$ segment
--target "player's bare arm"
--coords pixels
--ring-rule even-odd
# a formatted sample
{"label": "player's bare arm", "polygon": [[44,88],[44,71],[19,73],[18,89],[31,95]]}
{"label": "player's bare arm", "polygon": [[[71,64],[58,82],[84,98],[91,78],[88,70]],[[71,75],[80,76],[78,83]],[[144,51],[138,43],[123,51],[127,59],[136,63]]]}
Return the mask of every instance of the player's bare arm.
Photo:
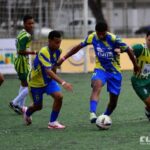
{"label": "player's bare arm", "polygon": [[63,80],[56,74],[51,70],[50,69],[46,69],[47,74],[53,79],[57,81],[57,82],[63,86],[63,88],[64,88],[68,91],[73,91],[72,85],[64,80]]}
{"label": "player's bare arm", "polygon": [[81,49],[84,47],[80,44],[79,44],[74,47],[64,56],[57,62],[58,67],[59,66],[68,58],[76,53]]}
{"label": "player's bare arm", "polygon": [[23,51],[18,51],[17,53],[21,55],[34,55],[38,53],[35,51],[29,51],[25,50]]}
{"label": "player's bare arm", "polygon": [[141,69],[137,64],[137,63],[132,50],[130,47],[127,52],[128,55],[133,64],[134,68],[134,72],[137,74],[140,73]]}

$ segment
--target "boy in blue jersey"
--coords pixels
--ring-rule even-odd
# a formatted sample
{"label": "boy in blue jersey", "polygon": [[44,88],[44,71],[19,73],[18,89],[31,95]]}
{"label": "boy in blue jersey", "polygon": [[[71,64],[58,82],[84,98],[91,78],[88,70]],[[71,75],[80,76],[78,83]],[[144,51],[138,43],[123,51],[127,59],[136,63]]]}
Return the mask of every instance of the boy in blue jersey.
{"label": "boy in blue jersey", "polygon": [[110,98],[109,101],[108,105],[104,113],[106,115],[110,116],[116,107],[118,98],[120,93],[122,77],[120,69],[120,58],[116,51],[114,50],[118,48],[121,49],[121,52],[127,52],[132,62],[134,67],[134,71],[137,72],[140,70],[135,60],[132,50],[117,36],[107,31],[108,29],[107,24],[104,22],[100,22],[96,24],[95,28],[96,32],[91,33],[86,39],[79,44],[73,48],[63,57],[58,61],[57,65],[60,65],[68,58],[79,51],[79,50],[88,45],[92,44],[94,48],[96,59],[96,63],[95,67],[94,72],[91,79],[91,84],[92,90],[90,98],[90,119],[91,123],[95,123],[97,118],[96,113],[97,105],[99,100],[99,96],[103,86],[107,83],[107,90],[109,93]]}
{"label": "boy in blue jersey", "polygon": [[62,104],[63,96],[61,92],[61,90],[58,84],[58,83],[62,85],[62,87],[69,91],[72,91],[72,85],[69,83],[60,78],[56,73],[56,68],[52,66],[54,66],[58,60],[60,56],[61,52],[60,46],[61,42],[61,36],[59,32],[57,31],[53,31],[49,33],[48,38],[48,46],[43,47],[35,58],[33,62],[33,65],[31,70],[29,73],[28,78],[28,82],[29,92],[33,101],[33,105],[28,108],[27,110],[23,109],[24,115],[24,119],[27,125],[30,125],[32,122],[31,116],[34,112],[42,109],[43,99],[43,94],[45,93],[52,96],[54,100],[52,111],[49,119],[48,128],[51,129],[55,128],[56,129],[64,129],[65,127],[64,125],[60,124],[57,120]]}

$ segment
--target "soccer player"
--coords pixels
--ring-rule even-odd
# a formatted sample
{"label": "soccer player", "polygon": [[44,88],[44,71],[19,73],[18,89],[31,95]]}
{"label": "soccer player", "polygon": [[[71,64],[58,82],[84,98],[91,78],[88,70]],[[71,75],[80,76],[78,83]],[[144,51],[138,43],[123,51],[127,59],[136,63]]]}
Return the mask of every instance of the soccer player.
{"label": "soccer player", "polygon": [[59,59],[61,52],[60,46],[61,42],[61,36],[59,32],[57,31],[53,31],[49,33],[48,38],[48,46],[43,47],[35,58],[33,62],[33,66],[32,69],[29,74],[28,79],[29,92],[33,101],[33,105],[28,108],[27,110],[23,110],[24,112],[24,119],[27,125],[29,125],[32,123],[31,116],[34,112],[42,109],[43,99],[43,94],[46,93],[47,95],[51,95],[54,100],[53,106],[48,125],[48,128],[53,129],[53,128],[58,129],[64,129],[65,127],[64,125],[60,124],[57,120],[62,104],[63,96],[60,88],[58,84],[58,83],[62,85],[62,87],[69,91],[72,91],[72,85],[69,83],[60,78],[56,73],[57,68],[53,67]]}
{"label": "soccer player", "polygon": [[0,87],[4,81],[4,77],[0,72]]}
{"label": "soccer player", "polygon": [[133,74],[133,75],[131,79],[132,84],[133,88],[134,89],[136,93],[139,97],[145,104],[146,105],[145,110],[145,114],[149,120],[150,122],[150,30],[146,35],[146,43],[144,44],[137,44],[133,45],[133,51],[136,57],[136,60],[138,64],[141,68],[141,71],[139,75]]}
{"label": "soccer player", "polygon": [[21,114],[22,114],[22,108],[24,105],[26,97],[28,94],[28,90],[27,77],[29,70],[30,67],[29,62],[29,55],[35,54],[35,52],[30,50],[31,41],[32,37],[31,36],[33,32],[34,25],[34,21],[33,17],[29,15],[25,15],[23,19],[24,29],[21,30],[17,37],[16,41],[17,57],[15,58],[14,65],[18,76],[21,83],[20,87],[19,92],[16,98],[13,99],[9,104],[10,108],[12,108],[16,113]]}
{"label": "soccer player", "polygon": [[132,51],[130,47],[125,44],[119,37],[109,32],[108,33],[108,28],[106,23],[104,22],[100,22],[96,24],[95,28],[96,32],[91,33],[86,39],[79,44],[73,48],[63,57],[58,61],[58,65],[60,65],[68,58],[79,51],[79,50],[88,45],[92,44],[94,48],[96,59],[96,63],[94,71],[91,80],[91,84],[92,90],[90,98],[90,119],[91,123],[95,123],[96,119],[97,119],[96,112],[97,106],[99,99],[100,94],[103,86],[107,83],[107,90],[109,93],[110,98],[109,101],[108,105],[104,113],[106,115],[110,116],[116,107],[118,98],[120,93],[122,77],[120,69],[120,60],[119,56],[115,50],[115,49],[120,48],[122,53],[123,52],[127,52],[134,66],[134,71],[137,72],[140,70],[136,62]]}

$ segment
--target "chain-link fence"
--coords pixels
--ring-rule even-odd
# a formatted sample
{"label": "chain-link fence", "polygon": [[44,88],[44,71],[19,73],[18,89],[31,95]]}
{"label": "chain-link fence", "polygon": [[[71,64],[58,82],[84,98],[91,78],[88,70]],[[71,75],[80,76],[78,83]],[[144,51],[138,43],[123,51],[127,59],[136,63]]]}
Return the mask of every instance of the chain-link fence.
{"label": "chain-link fence", "polygon": [[[93,10],[88,6],[86,12],[85,9],[86,9],[85,5],[85,0],[25,0],[0,0],[0,38],[9,38],[16,37],[17,34],[22,27],[22,19],[25,14],[30,14],[34,16],[35,22],[34,39],[46,38],[50,30],[56,29],[59,30],[62,34],[64,38],[80,38],[85,36],[85,30],[87,33],[94,30],[95,24],[97,20],[93,14]],[[122,36],[127,37],[136,36],[135,32],[138,33],[142,33],[142,31],[137,31],[139,27],[146,26],[150,28],[150,21],[149,17],[150,11],[149,7],[150,7],[150,0],[123,0],[125,1],[119,0],[101,0],[101,9],[105,19],[107,22],[111,31]],[[87,21],[87,26],[84,26],[85,17]]]}

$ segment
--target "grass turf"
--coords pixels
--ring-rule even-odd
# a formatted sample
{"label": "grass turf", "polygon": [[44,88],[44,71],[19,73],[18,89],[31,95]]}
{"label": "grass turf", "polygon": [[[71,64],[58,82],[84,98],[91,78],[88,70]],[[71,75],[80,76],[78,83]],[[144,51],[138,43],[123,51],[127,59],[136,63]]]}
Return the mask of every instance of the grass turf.
{"label": "grass turf", "polygon": [[[22,116],[19,116],[12,111],[8,106],[9,101],[16,96],[19,88],[19,81],[15,78],[10,77],[6,77],[4,84],[0,88],[0,101],[1,105],[0,112],[0,150],[68,150],[118,150],[149,149],[150,144],[146,143],[140,143],[140,136],[146,136],[150,139],[150,124],[144,114],[144,106],[142,102],[136,95],[133,90],[131,86],[130,79],[132,72],[128,71],[124,71],[123,74],[122,92],[119,98],[117,109],[116,109],[111,117],[113,122],[111,129],[107,131],[102,131],[97,128],[94,124],[90,124],[89,119],[89,99],[91,91],[90,85],[90,81],[91,73],[85,74],[60,74],[61,77],[70,82],[74,85],[74,93],[69,93],[63,90],[64,96],[64,101],[61,113],[59,117],[60,122],[64,123],[68,127],[64,130],[47,130],[47,124],[49,119],[49,115],[51,111],[52,102],[52,98],[44,94],[44,106],[42,110],[33,114],[33,124],[30,126],[24,126]],[[105,86],[101,93],[100,98],[101,100],[98,106],[97,112],[99,116],[105,109],[108,101],[108,94]],[[27,105],[30,105],[30,100],[28,96]]]}

